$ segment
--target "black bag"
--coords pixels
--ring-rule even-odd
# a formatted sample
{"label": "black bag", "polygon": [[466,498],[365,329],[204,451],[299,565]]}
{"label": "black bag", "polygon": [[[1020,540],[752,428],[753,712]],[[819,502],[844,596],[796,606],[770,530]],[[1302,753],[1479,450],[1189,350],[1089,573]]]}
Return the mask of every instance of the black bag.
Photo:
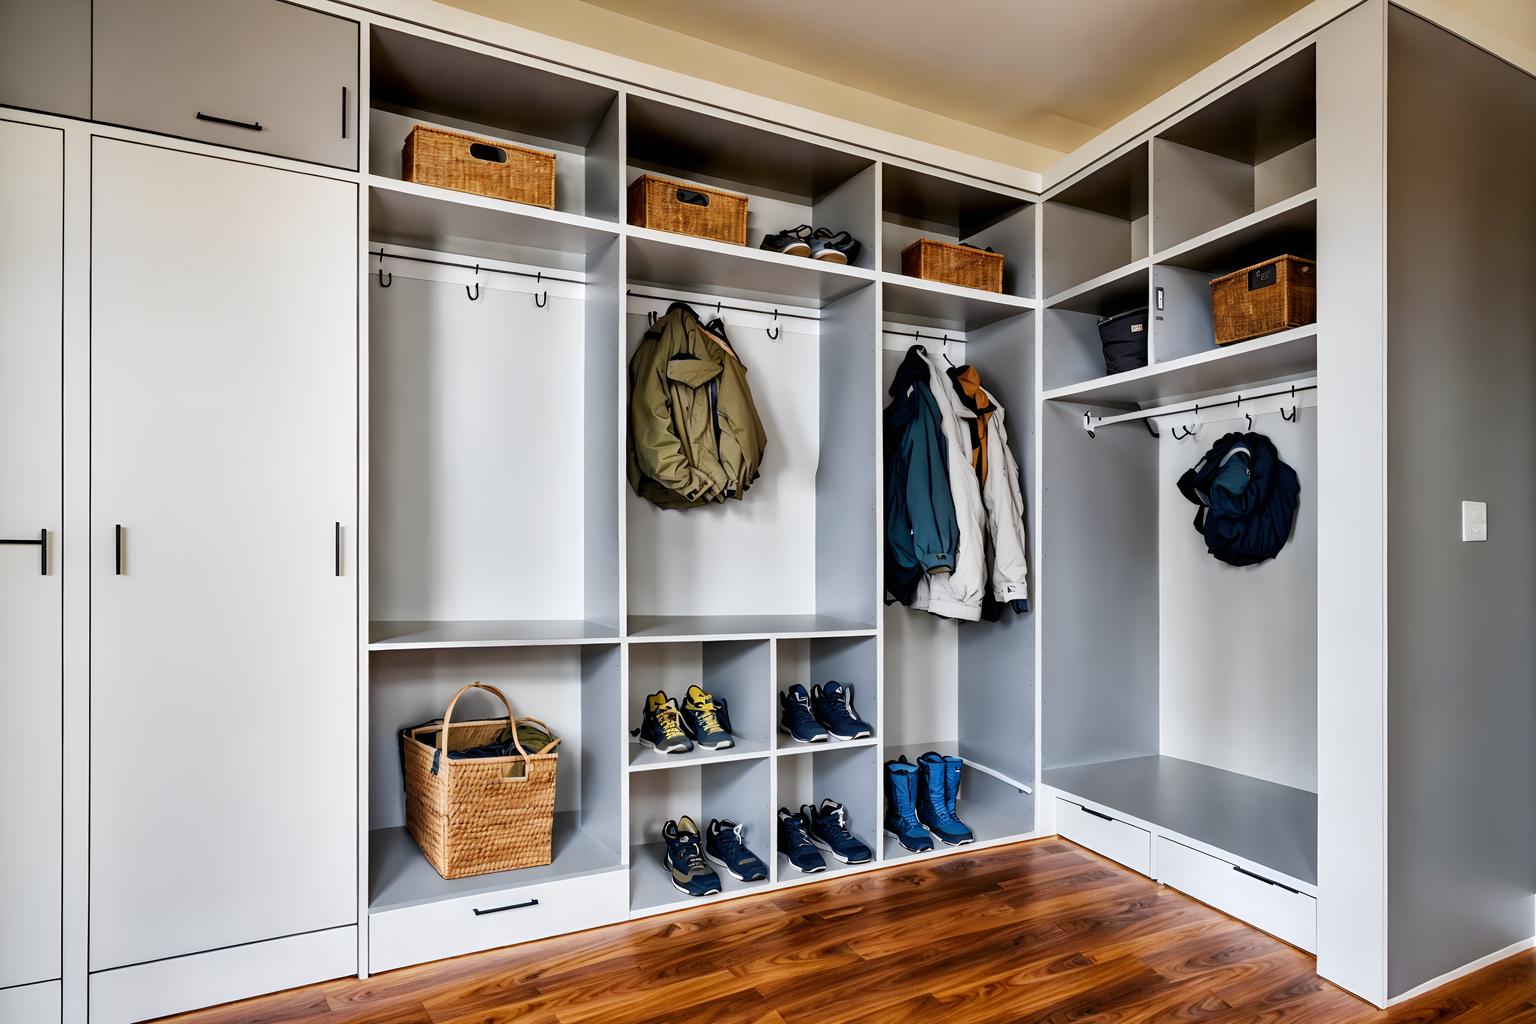
{"label": "black bag", "polygon": [[1114,374],[1145,367],[1148,360],[1147,330],[1148,310],[1144,308],[1100,320],[1098,325],[1107,374]]}
{"label": "black bag", "polygon": [[1255,565],[1277,556],[1290,537],[1299,507],[1300,487],[1296,471],[1282,460],[1270,439],[1263,434],[1233,432],[1222,437],[1178,482],[1179,491],[1197,507],[1193,528],[1202,535],[1209,553],[1224,563],[1235,566]]}

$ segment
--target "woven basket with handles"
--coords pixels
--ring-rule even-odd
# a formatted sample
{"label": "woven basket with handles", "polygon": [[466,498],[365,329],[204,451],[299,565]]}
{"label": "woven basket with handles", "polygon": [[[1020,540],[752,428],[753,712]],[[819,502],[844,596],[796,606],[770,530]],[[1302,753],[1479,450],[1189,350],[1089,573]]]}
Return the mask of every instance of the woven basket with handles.
{"label": "woven basket with handles", "polygon": [[925,280],[999,293],[1003,290],[1004,255],[975,248],[924,238],[912,243],[901,252],[902,274]]}
{"label": "woven basket with handles", "polygon": [[545,151],[419,123],[411,129],[402,149],[402,178],[407,181],[472,193],[488,197],[553,209],[555,204],[555,154]]}
{"label": "woven basket with handles", "polygon": [[[445,880],[551,863],[559,738],[537,750],[527,751],[517,737],[519,723],[531,723],[550,730],[539,719],[517,718],[504,694],[496,687],[476,682],[461,687],[450,702],[441,722],[402,730],[402,753],[408,830],[434,868]],[[482,689],[499,699],[508,712],[505,718],[456,722],[451,719],[458,700],[470,689]],[[493,742],[504,729],[510,729],[518,756],[454,759],[447,756],[449,749],[461,750]]]}

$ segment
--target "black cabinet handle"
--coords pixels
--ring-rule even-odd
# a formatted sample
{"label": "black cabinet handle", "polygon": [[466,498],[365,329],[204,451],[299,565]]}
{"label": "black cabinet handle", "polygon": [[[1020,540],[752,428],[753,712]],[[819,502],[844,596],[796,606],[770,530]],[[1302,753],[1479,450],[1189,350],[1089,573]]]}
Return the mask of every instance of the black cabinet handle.
{"label": "black cabinet handle", "polygon": [[499,913],[512,910],[523,909],[539,905],[539,900],[535,898],[524,902],[498,907],[486,909],[472,908],[474,916],[482,916]]}
{"label": "black cabinet handle", "polygon": [[335,576],[340,577],[343,575],[342,553],[342,524],[336,521],[334,532],[334,568]]}
{"label": "black cabinet handle", "polygon": [[341,90],[341,137],[346,140],[348,133],[348,88],[344,85]]}
{"label": "black cabinet handle", "polygon": [[1079,808],[1085,813],[1109,822],[1113,822],[1117,820],[1110,816],[1087,807]]}
{"label": "black cabinet handle", "polygon": [[1296,895],[1301,894],[1295,889],[1233,864],[1233,870],[1241,874],[1259,881],[1271,886],[1278,888]]}
{"label": "black cabinet handle", "polygon": [[115,526],[115,575],[123,575],[123,551],[124,529],[120,523]]}
{"label": "black cabinet handle", "polygon": [[195,115],[198,120],[255,131],[263,131],[263,125],[258,122],[245,122],[209,114],[200,111]]}
{"label": "black cabinet handle", "polygon": [[35,545],[40,548],[40,575],[47,576],[47,529],[40,530],[38,538],[0,539],[0,545],[30,546]]}

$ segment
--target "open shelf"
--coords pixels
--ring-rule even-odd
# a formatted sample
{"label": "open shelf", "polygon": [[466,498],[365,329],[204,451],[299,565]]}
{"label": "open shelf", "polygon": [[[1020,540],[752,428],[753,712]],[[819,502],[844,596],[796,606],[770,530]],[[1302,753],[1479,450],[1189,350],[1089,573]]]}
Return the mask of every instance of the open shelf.
{"label": "open shelf", "polygon": [[962,851],[968,847],[973,848],[1022,839],[1030,835],[1032,831],[1030,826],[980,803],[966,799],[962,789],[962,795],[956,802],[956,816],[970,828],[975,836],[975,842],[958,847],[947,846],[935,838],[933,850],[923,853],[908,851],[892,836],[882,831],[883,860],[887,862],[908,859],[932,857]]}
{"label": "open shelf", "polygon": [[628,745],[630,772],[642,772],[709,763],[721,763],[767,757],[771,754],[768,744],[758,739],[747,739],[737,736],[733,747],[721,750],[711,750],[695,746],[692,750],[681,753],[662,753],[642,745],[632,737]]}
{"label": "open shelf", "polygon": [[779,302],[822,308],[872,283],[876,278],[872,271],[674,233],[632,227],[628,229],[629,279],[632,285],[682,288],[768,303]]}
{"label": "open shelf", "polygon": [[1147,259],[1142,259],[1117,268],[1048,298],[1045,303],[1049,307],[1101,317],[1108,316],[1147,306],[1147,290],[1146,273],[1151,261]]}
{"label": "open shelf", "polygon": [[[913,282],[919,288],[928,283],[902,275],[901,252],[919,238],[927,238],[950,243],[967,243],[983,249],[990,248],[1004,256],[1002,293],[1010,298],[1034,298],[1036,217],[1034,202],[1026,198],[895,163],[886,163],[883,168],[881,266],[890,278]],[[912,294],[909,300],[923,302],[922,295]],[[956,294],[970,293],[970,289],[955,289]],[[967,311],[986,315],[980,308]]]}
{"label": "open shelf", "polygon": [[637,642],[674,642],[696,640],[756,639],[843,636],[873,636],[877,632],[874,626],[818,615],[772,615],[664,616],[630,615],[629,620],[629,640]]}
{"label": "open shelf", "polygon": [[948,740],[885,746],[884,751],[885,761],[896,760],[903,756],[915,764],[922,754],[932,751],[948,756],[959,755],[964,760],[968,771],[980,772],[1004,784],[1025,792],[1033,792],[1033,779],[1018,779],[988,766],[965,755],[957,741]]}
{"label": "open shelf", "polygon": [[1036,308],[1039,304],[1035,300],[907,277],[898,274],[884,273],[882,277],[883,312],[887,320],[910,322],[916,325],[958,331],[975,330]]}
{"label": "open shelf", "polygon": [[1311,257],[1315,255],[1317,190],[1311,188],[1164,250],[1155,256],[1156,263],[1200,271],[1216,276],[1283,254]]}
{"label": "open shelf", "polygon": [[1148,256],[1151,250],[1149,223],[1149,150],[1143,142],[1077,178],[1048,198],[1044,205],[1044,292],[1047,296],[1064,294]]}
{"label": "open shelf", "polygon": [[877,735],[853,740],[841,740],[830,737],[826,742],[801,743],[781,733],[778,736],[778,744],[774,753],[781,757],[813,754],[822,751],[848,749],[877,745],[881,740]]}
{"label": "open shelf", "polygon": [[1138,369],[1046,391],[1043,396],[1046,401],[1063,401],[1128,410],[1166,401],[1228,392],[1244,386],[1305,378],[1316,374],[1317,328],[1314,324]]}
{"label": "open shelf", "polygon": [[376,621],[369,624],[369,651],[450,648],[610,644],[619,642],[615,627],[579,620],[468,620],[464,621]]}
{"label": "open shelf", "polygon": [[[664,863],[665,843],[649,843],[631,848],[629,869],[630,889],[630,908],[632,914],[656,913],[702,905],[771,889],[773,882],[768,878],[753,882],[739,881],[718,864],[709,862],[721,879],[722,891],[712,896],[694,897],[680,892],[672,885],[670,874]],[[768,864],[768,846],[753,839],[747,846]]]}
{"label": "open shelf", "polygon": [[405,246],[482,258],[534,263],[571,270],[585,270],[585,257],[617,237],[618,226],[590,217],[375,176],[369,177],[370,238],[375,244]]}
{"label": "open shelf", "polygon": [[442,878],[427,860],[405,827],[376,828],[369,832],[370,912],[376,913],[461,897],[622,869],[620,856],[577,826],[575,813],[564,812],[556,814],[552,845],[553,859],[551,864],[450,880]]}
{"label": "open shelf", "polygon": [[1067,796],[1074,797],[1269,868],[1312,888],[1317,884],[1317,794],[1176,758],[1161,756],[1145,756],[1045,770],[1042,781]]}

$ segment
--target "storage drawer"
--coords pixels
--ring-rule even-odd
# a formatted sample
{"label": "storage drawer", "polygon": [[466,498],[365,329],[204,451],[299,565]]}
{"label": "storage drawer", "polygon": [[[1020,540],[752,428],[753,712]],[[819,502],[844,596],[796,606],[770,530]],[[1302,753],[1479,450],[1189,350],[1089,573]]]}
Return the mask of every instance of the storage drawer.
{"label": "storage drawer", "polygon": [[1278,937],[1308,952],[1316,952],[1316,900],[1307,894],[1247,872],[1228,862],[1162,837],[1158,837],[1157,872],[1162,883]]}
{"label": "storage drawer", "polygon": [[611,923],[627,917],[626,875],[622,869],[603,873],[497,891],[370,914],[369,969],[378,972]]}
{"label": "storage drawer", "polygon": [[277,0],[95,0],[93,22],[93,119],[254,151],[352,169],[358,166],[356,110],[359,24]]}
{"label": "storage drawer", "polygon": [[1056,803],[1057,830],[1060,835],[1138,872],[1150,876],[1151,834],[1146,831],[1058,796]]}

